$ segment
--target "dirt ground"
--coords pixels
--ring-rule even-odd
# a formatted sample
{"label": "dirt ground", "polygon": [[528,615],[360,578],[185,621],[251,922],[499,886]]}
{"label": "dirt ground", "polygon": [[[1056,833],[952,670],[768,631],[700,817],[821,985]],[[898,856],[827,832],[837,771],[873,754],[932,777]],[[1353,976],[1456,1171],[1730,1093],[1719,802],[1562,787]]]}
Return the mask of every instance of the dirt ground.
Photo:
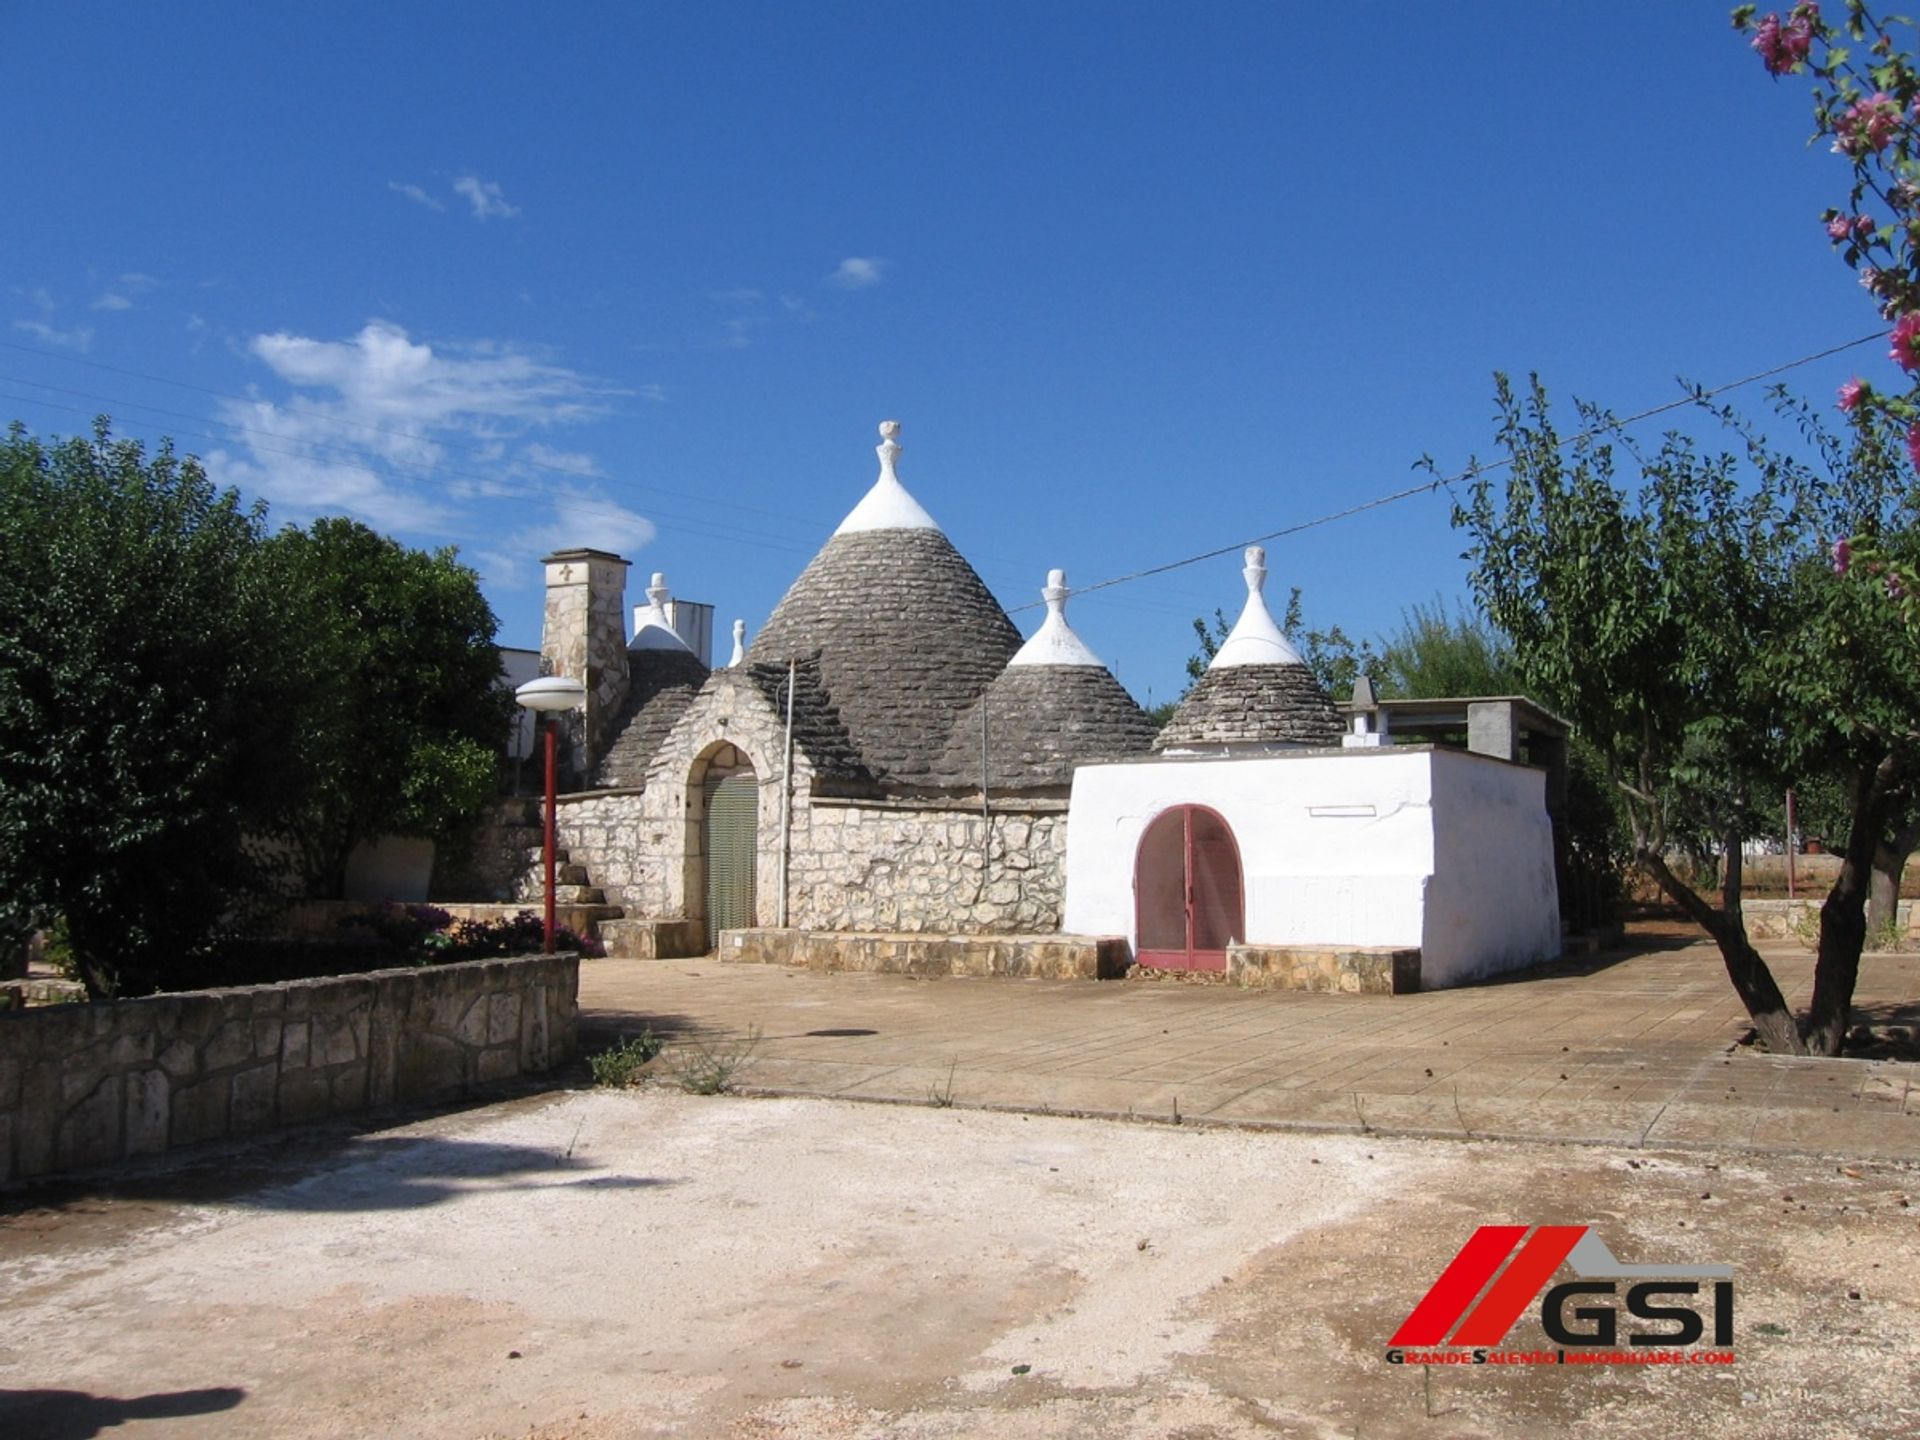
{"label": "dirt ground", "polygon": [[[568,1093],[511,1101],[364,1135],[305,1135],[98,1187],[35,1191],[0,1204],[0,1437],[39,1437],[572,1437],[1183,1437],[1590,1436],[1894,1437],[1920,1432],[1920,1180],[1909,1167],[1738,1155],[1256,1133],[943,1109],[687,1095],[661,1089]],[[1719,1367],[1404,1367],[1385,1362],[1386,1340],[1479,1223],[1589,1223],[1622,1261],[1734,1265],[1737,1363]],[[1523,1315],[1508,1345],[1543,1345],[1536,1306]]]}

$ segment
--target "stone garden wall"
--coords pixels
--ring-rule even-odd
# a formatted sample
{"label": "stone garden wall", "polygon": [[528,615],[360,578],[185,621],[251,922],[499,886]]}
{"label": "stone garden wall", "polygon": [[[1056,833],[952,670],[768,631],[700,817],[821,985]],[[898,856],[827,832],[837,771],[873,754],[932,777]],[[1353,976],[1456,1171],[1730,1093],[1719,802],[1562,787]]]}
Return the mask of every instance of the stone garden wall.
{"label": "stone garden wall", "polygon": [[465,1095],[491,1082],[548,1071],[576,1055],[577,956],[559,955],[398,969],[264,986],[173,994],[123,1001],[52,1006],[0,1013],[0,1183],[112,1163],[181,1146],[402,1103],[439,1101]]}

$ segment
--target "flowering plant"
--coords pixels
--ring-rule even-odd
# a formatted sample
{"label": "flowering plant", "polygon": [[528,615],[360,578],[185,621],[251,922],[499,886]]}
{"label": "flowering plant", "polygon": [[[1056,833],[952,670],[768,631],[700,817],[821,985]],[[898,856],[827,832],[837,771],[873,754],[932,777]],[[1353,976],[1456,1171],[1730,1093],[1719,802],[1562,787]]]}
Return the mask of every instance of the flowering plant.
{"label": "flowering plant", "polygon": [[[1920,72],[1911,49],[1896,44],[1896,29],[1912,32],[1912,21],[1875,15],[1864,0],[1845,0],[1843,21],[1830,23],[1814,0],[1803,0],[1786,12],[1756,17],[1757,5],[1741,5],[1732,12],[1734,27],[1747,34],[1766,71],[1776,78],[1804,73],[1812,76],[1816,139],[1830,138],[1832,151],[1848,160],[1853,178],[1845,206],[1829,208],[1821,215],[1826,236],[1844,263],[1856,271],[1883,318],[1893,322],[1888,358],[1904,372],[1905,393],[1879,389],[1856,377],[1841,388],[1837,403],[1858,429],[1886,424],[1904,429],[1907,452],[1915,471],[1920,473]],[[1879,583],[1910,626],[1920,625],[1920,576],[1874,535],[1852,535],[1834,544],[1834,572]]]}

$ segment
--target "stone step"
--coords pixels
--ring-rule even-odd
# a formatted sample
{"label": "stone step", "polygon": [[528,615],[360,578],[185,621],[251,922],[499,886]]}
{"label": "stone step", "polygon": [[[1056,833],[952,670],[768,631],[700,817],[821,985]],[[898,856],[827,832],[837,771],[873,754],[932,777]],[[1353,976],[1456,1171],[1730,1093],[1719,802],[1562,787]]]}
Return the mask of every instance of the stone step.
{"label": "stone step", "polygon": [[592,882],[587,867],[576,863],[559,863],[556,856],[556,885],[586,886]]}
{"label": "stone step", "polygon": [[[556,904],[565,905],[597,906],[606,904],[605,892],[598,886],[567,884],[556,884],[554,894]],[[535,899],[544,899],[543,892],[536,892]]]}
{"label": "stone step", "polygon": [[687,958],[706,954],[704,926],[700,921],[677,919],[624,918],[600,922],[599,935],[609,957],[639,959]]}

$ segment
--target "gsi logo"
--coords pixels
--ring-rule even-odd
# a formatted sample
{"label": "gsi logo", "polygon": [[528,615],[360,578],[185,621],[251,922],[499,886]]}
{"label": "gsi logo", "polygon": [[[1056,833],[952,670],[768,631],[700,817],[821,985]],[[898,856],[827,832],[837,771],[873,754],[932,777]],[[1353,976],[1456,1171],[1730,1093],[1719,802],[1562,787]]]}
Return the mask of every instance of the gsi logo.
{"label": "gsi logo", "polygon": [[[1612,1347],[1621,1344],[1622,1309],[1610,1303],[1570,1304],[1578,1300],[1620,1299],[1619,1282],[1627,1281],[1623,1314],[1634,1323],[1624,1336],[1627,1346],[1671,1351],[1701,1342],[1711,1318],[1711,1345],[1729,1348],[1733,1342],[1733,1286],[1731,1265],[1633,1265],[1618,1261],[1588,1226],[1489,1225],[1476,1231],[1390,1340],[1389,1361],[1486,1363],[1485,1348],[1498,1346],[1564,1261],[1579,1279],[1548,1288],[1540,1307],[1540,1322],[1550,1342],[1563,1348]],[[1476,1354],[1408,1355],[1406,1349],[1437,1346],[1470,1350]],[[1646,1358],[1627,1353],[1623,1362]],[[1541,1353],[1533,1364],[1554,1358]]]}

